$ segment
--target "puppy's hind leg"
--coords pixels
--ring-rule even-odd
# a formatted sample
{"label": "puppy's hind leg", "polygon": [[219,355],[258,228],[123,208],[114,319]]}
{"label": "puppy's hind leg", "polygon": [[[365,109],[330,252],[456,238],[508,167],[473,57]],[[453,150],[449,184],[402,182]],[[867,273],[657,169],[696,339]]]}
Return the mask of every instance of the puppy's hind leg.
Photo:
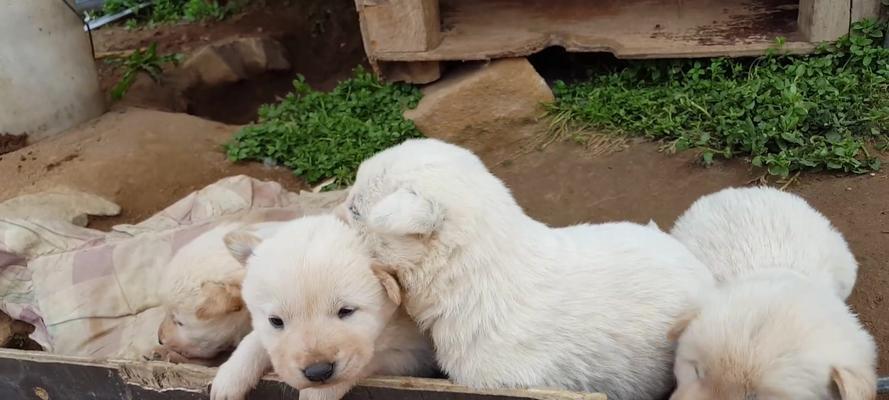
{"label": "puppy's hind leg", "polygon": [[262,345],[258,334],[251,332],[240,343],[230,358],[219,368],[211,386],[210,400],[243,400],[249,391],[256,386],[264,374],[271,369],[271,363],[268,353]]}
{"label": "puppy's hind leg", "polygon": [[339,384],[324,388],[310,388],[299,391],[299,400],[339,400],[349,392],[354,385],[354,383],[341,383]]}

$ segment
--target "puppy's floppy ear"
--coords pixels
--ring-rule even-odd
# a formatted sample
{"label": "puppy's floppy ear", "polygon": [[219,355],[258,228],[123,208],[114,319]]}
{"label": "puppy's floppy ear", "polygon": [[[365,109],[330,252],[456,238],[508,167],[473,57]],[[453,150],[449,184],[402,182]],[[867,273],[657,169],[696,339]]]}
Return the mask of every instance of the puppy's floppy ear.
{"label": "puppy's floppy ear", "polygon": [[243,309],[245,305],[241,296],[241,286],[239,282],[232,281],[220,282],[212,281],[214,282],[204,282],[201,286],[201,292],[203,300],[196,310],[196,318],[203,320],[210,319],[230,313],[239,311]]}
{"label": "puppy's floppy ear", "polygon": [[410,235],[414,234],[425,235],[433,233],[443,218],[443,212],[437,204],[411,191],[404,189],[399,189],[382,199],[370,209],[367,221],[368,226],[373,230],[380,233],[398,235]]}
{"label": "puppy's floppy ear", "polygon": [[678,340],[687,328],[692,321],[698,316],[699,312],[697,309],[691,309],[682,313],[678,318],[667,334],[668,339],[674,342]]}
{"label": "puppy's floppy ear", "polygon": [[241,230],[239,229],[226,234],[223,240],[230,253],[237,261],[243,265],[246,265],[247,260],[252,256],[254,249],[258,246],[261,241],[259,237],[245,230]]}
{"label": "puppy's floppy ear", "polygon": [[401,291],[401,287],[393,271],[386,267],[376,264],[371,267],[374,274],[380,282],[390,300],[397,305],[400,305],[402,300]]}
{"label": "puppy's floppy ear", "polygon": [[839,367],[833,367],[831,373],[831,378],[836,385],[839,393],[842,400],[872,400],[876,398],[876,374],[873,368]]}

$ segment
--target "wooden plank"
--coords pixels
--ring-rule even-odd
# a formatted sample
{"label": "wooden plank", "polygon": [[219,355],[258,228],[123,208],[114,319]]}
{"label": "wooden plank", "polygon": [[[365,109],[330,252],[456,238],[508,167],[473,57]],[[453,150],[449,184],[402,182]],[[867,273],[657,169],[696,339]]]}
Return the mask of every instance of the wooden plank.
{"label": "wooden plank", "polygon": [[[112,361],[105,362],[75,357],[65,357],[39,352],[28,352],[2,349],[0,353],[0,399],[7,400],[181,400],[209,400],[208,387],[215,373],[214,368],[158,362]],[[375,377],[364,380],[346,396],[344,400],[596,400],[606,400],[605,395],[540,389],[524,390],[476,390],[452,384],[446,380],[402,377]],[[268,375],[249,396],[247,400],[298,400],[298,392],[277,379],[274,375]]]}
{"label": "wooden plank", "polygon": [[867,19],[875,20],[879,17],[880,7],[881,7],[880,0],[851,0],[852,4],[851,9],[851,22],[853,23]]}
{"label": "wooden plank", "polygon": [[365,38],[365,50],[371,58],[376,52],[410,52],[427,51],[437,46],[441,39],[441,31],[438,0],[356,0],[362,25],[362,33]]}
{"label": "wooden plank", "polygon": [[851,11],[850,0],[800,0],[798,19],[798,23],[800,31],[808,41],[813,42],[833,41],[845,35],[849,32],[850,24],[850,13]]}
{"label": "wooden plank", "polygon": [[797,29],[798,2],[794,0],[755,0],[731,2],[715,2],[711,0],[659,0],[615,2],[593,2],[578,0],[499,0],[442,0],[441,20],[444,28],[439,45],[426,51],[404,51],[375,48],[368,52],[373,62],[394,61],[464,61],[526,56],[556,45],[572,52],[610,52],[621,58],[674,58],[727,56],[732,57],[761,55],[774,47],[777,36],[785,39],[784,51],[793,54],[810,52],[814,47]]}

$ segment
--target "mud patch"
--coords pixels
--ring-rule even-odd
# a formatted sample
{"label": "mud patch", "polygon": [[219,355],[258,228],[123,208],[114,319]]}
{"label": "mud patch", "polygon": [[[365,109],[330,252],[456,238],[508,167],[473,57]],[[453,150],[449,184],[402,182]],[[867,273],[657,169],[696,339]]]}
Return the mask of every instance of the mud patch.
{"label": "mud patch", "polygon": [[0,133],[0,155],[12,152],[27,146],[27,134],[15,135],[7,133]]}

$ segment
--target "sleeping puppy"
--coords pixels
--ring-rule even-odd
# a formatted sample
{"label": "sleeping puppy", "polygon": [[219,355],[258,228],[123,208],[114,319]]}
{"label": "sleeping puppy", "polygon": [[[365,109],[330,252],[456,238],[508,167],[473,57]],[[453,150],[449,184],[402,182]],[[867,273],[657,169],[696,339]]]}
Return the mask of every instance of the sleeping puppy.
{"label": "sleeping puppy", "polygon": [[270,235],[281,223],[277,221],[246,226],[240,223],[226,223],[200,235],[177,252],[168,265],[167,272],[161,281],[159,290],[166,313],[157,333],[159,345],[148,358],[173,362],[183,362],[207,365],[218,365],[218,358],[234,348],[250,330],[249,314],[241,298],[241,284],[244,274],[244,268],[229,252],[223,240],[226,235],[235,230],[248,230],[262,236]]}
{"label": "sleeping puppy", "polygon": [[211,389],[211,400],[241,400],[271,367],[282,380],[299,390],[301,400],[337,400],[347,393],[359,380],[372,374],[430,376],[435,373],[434,355],[429,341],[400,307],[401,291],[396,279],[383,269],[376,266],[358,235],[333,215],[300,218],[288,223],[272,237],[264,240],[247,232],[233,232],[225,239],[234,256],[247,266],[242,293],[251,315],[254,331],[247,336],[227,362],[220,367]]}
{"label": "sleeping puppy", "polygon": [[700,305],[682,317],[671,332],[671,337],[678,342],[675,370],[678,386],[671,400],[748,400],[813,400],[832,399],[857,400],[874,399],[876,395],[876,347],[874,341],[844,302],[854,286],[857,265],[843,238],[822,215],[797,196],[768,188],[725,189],[701,198],[678,219],[671,233],[711,268],[721,284],[702,298]]}

